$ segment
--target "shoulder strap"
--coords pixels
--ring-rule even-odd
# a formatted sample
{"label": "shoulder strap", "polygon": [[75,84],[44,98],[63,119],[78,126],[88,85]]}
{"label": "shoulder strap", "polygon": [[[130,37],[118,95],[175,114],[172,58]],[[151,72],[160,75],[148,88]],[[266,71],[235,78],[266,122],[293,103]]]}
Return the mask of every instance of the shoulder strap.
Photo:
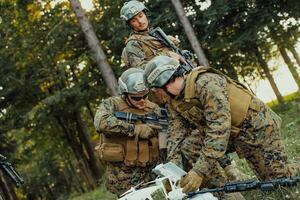
{"label": "shoulder strap", "polygon": [[124,101],[122,97],[117,97],[113,100],[115,100],[118,112],[119,111],[123,111],[128,109],[129,108],[128,104]]}
{"label": "shoulder strap", "polygon": [[186,80],[185,93],[184,98],[186,102],[190,102],[190,98],[191,99],[195,97],[195,84],[194,84],[200,73],[201,74],[207,72],[213,73],[221,75],[225,77],[228,83],[235,85],[237,88],[241,89],[245,92],[251,94],[249,95],[253,95],[253,94],[246,86],[241,83],[235,81],[230,78],[226,75],[220,71],[216,69],[209,67],[200,66],[195,68],[187,75]]}
{"label": "shoulder strap", "polygon": [[197,78],[199,74],[207,72],[209,69],[209,67],[200,66],[195,68],[187,75],[186,79],[184,95],[184,98],[186,102],[190,102],[190,98],[191,99],[195,97],[195,83]]}
{"label": "shoulder strap", "polygon": [[157,49],[157,47],[156,47],[152,44],[151,43],[150,41],[149,43],[150,39],[150,38],[154,40],[158,40],[157,39],[149,35],[150,36],[141,35],[137,34],[133,34],[125,41],[125,45],[130,41],[134,40],[137,41],[138,41],[149,47],[153,49]]}

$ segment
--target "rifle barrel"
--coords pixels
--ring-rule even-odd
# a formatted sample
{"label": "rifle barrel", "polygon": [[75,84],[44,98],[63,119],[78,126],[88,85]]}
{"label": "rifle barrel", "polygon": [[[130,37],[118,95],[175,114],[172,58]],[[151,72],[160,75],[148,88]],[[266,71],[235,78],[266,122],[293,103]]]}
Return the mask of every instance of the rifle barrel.
{"label": "rifle barrel", "polygon": [[223,192],[228,193],[244,191],[256,189],[259,189],[263,191],[272,191],[276,190],[279,186],[288,187],[296,186],[298,181],[299,183],[300,181],[300,176],[294,176],[296,177],[283,178],[266,181],[255,181],[257,180],[249,181],[245,181],[230,183],[226,184],[224,187],[220,188],[208,189],[204,189],[199,191],[188,193],[188,197],[191,197],[197,194],[201,194],[209,192],[211,193],[218,192]]}

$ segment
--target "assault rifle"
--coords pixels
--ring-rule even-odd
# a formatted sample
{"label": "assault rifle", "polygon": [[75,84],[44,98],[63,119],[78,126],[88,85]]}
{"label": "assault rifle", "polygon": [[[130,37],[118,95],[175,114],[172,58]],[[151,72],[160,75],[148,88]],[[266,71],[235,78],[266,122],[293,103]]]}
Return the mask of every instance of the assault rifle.
{"label": "assault rifle", "polygon": [[161,126],[162,128],[162,130],[167,130],[168,126],[168,117],[166,111],[167,110],[162,109],[162,116],[158,116],[157,114],[152,113],[145,115],[139,115],[127,112],[123,112],[119,111],[118,112],[114,112],[114,115],[117,119],[124,120],[129,123],[133,123],[139,120],[143,122],[144,123],[148,123]]}
{"label": "assault rifle", "polygon": [[182,63],[180,66],[179,71],[180,74],[185,74],[192,70],[194,67],[191,61],[192,57],[192,54],[188,51],[183,51],[181,50],[177,47],[175,45],[168,37],[160,27],[156,27],[158,28],[153,29],[149,34],[154,37],[158,39],[160,41],[167,47],[171,49],[176,53],[180,55],[185,58],[186,63]]}
{"label": "assault rifle", "polygon": [[289,187],[296,186],[299,181],[300,183],[300,176],[294,176],[296,177],[292,177],[275,179],[267,181],[258,181],[254,180],[244,181],[229,183],[225,184],[225,186],[221,188],[209,189],[204,189],[199,191],[188,193],[188,197],[191,197],[195,195],[202,194],[209,192],[213,193],[216,192],[223,192],[228,193],[245,191],[250,190],[259,189],[262,191],[273,191],[280,187],[280,186],[285,187]]}
{"label": "assault rifle", "polygon": [[24,181],[20,176],[15,170],[10,162],[8,162],[6,157],[0,154],[0,169],[2,169],[7,176],[11,178],[10,179],[14,182],[17,187],[19,187],[22,183],[23,185]]}

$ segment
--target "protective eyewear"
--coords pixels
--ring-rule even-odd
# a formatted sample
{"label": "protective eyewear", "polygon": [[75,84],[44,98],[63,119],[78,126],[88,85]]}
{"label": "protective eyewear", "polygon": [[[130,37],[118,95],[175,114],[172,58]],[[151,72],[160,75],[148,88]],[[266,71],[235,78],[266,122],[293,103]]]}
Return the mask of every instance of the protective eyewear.
{"label": "protective eyewear", "polygon": [[145,96],[130,96],[131,99],[135,101],[139,101],[143,99],[146,99],[148,96],[148,94],[143,95]]}

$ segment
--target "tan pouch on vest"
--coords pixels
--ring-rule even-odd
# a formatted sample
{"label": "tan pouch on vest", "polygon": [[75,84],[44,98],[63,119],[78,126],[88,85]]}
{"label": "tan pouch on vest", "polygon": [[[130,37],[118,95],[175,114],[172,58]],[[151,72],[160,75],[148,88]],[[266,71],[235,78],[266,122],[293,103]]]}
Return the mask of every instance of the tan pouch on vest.
{"label": "tan pouch on vest", "polygon": [[113,162],[122,162],[124,159],[124,155],[125,155],[124,151],[124,147],[120,144],[110,143],[103,143],[100,148],[100,159],[104,161]]}
{"label": "tan pouch on vest", "polygon": [[136,164],[136,163],[138,156],[138,148],[137,144],[138,145],[137,141],[136,141],[133,139],[128,139],[127,141],[126,148],[127,146],[126,151],[126,156],[124,161],[125,165],[130,166],[135,166]]}
{"label": "tan pouch on vest", "polygon": [[231,111],[231,122],[232,126],[239,127],[245,119],[247,114],[252,97],[249,93],[245,91],[245,89],[240,88],[236,85],[231,83],[228,83],[228,87],[229,99]]}
{"label": "tan pouch on vest", "polygon": [[[150,152],[150,158],[149,163],[154,163],[152,162],[156,161],[159,156],[159,142],[157,137],[154,137],[150,139],[150,140],[152,144],[153,145],[149,146]],[[166,135],[166,133],[162,133],[165,135]]]}
{"label": "tan pouch on vest", "polygon": [[144,167],[146,166],[148,161],[150,160],[149,155],[149,148],[148,141],[146,140],[141,140],[138,142],[139,148],[138,161],[137,165],[140,166]]}

